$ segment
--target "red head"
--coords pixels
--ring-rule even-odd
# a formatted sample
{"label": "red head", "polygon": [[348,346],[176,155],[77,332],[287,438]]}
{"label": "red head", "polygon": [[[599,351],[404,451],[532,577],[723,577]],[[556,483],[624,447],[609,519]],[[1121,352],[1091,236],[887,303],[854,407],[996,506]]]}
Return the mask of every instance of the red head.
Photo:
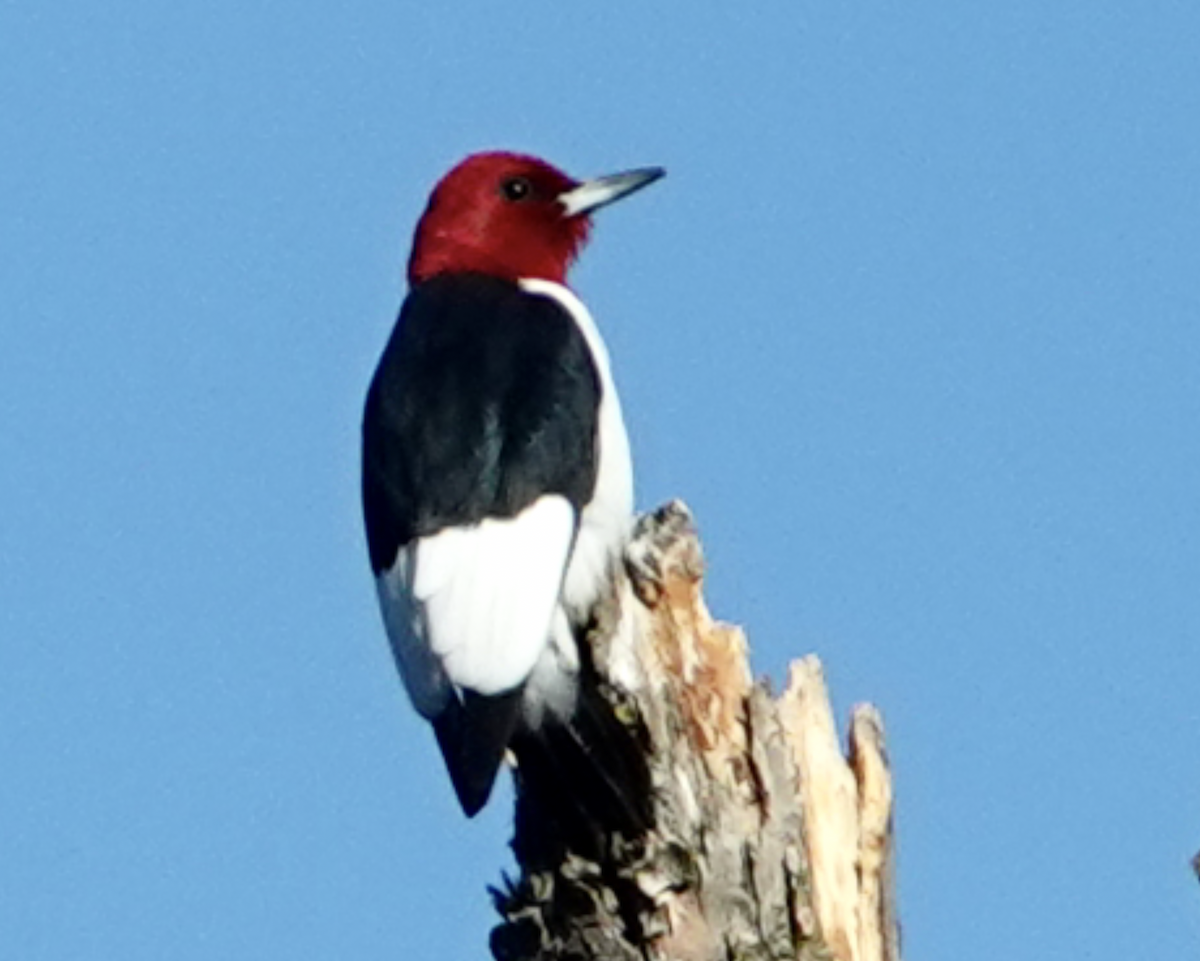
{"label": "red head", "polygon": [[504,152],[475,153],[457,165],[439,182],[417,227],[408,268],[409,281],[412,285],[444,272],[479,272],[509,278],[541,278],[563,283],[568,268],[587,239],[590,226],[589,212],[663,176],[660,169],[652,168],[581,183],[537,158]]}

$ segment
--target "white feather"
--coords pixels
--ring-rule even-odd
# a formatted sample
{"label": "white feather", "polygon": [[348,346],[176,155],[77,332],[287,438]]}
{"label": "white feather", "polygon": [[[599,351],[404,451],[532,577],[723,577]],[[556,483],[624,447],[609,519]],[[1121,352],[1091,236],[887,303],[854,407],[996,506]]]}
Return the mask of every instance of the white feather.
{"label": "white feather", "polygon": [[556,608],[549,639],[527,681],[522,704],[523,720],[528,729],[536,729],[541,726],[543,715],[548,711],[562,718],[569,718],[575,703],[579,665],[579,654],[576,641],[563,607],[560,603]]}
{"label": "white feather", "polygon": [[415,544],[400,549],[393,567],[376,577],[376,586],[386,631],[394,656],[415,710],[428,719],[436,717],[454,695],[452,686],[439,659],[435,656],[425,639],[427,634],[423,608],[413,597],[411,587],[412,563]]}
{"label": "white feather", "polygon": [[544,495],[512,519],[486,519],[477,525],[447,529],[402,547],[392,568],[379,577],[377,585],[387,631],[414,707],[426,717],[437,716],[457,686],[488,695],[510,690],[528,678],[548,644],[572,541],[575,514],[567,499],[558,495]]}
{"label": "white feather", "polygon": [[551,298],[568,312],[584,337],[595,363],[601,384],[597,450],[599,455],[597,479],[593,495],[582,513],[578,535],[563,588],[563,602],[573,623],[584,621],[610,577],[613,565],[618,560],[630,533],[633,517],[633,474],[629,443],[618,396],[611,372],[608,352],[590,312],[575,294],[563,285],[543,279],[523,279],[519,283],[524,290]]}

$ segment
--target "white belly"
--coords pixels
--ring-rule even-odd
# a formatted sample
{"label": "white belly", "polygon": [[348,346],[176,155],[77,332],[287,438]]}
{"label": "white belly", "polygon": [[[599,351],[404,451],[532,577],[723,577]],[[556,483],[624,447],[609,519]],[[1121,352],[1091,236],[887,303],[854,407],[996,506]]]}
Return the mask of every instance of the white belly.
{"label": "white belly", "polygon": [[561,606],[565,617],[557,618],[551,640],[530,680],[526,700],[527,721],[533,721],[544,703],[557,713],[567,713],[573,697],[578,660],[568,623],[574,627],[584,622],[608,583],[615,564],[619,562],[633,523],[633,478],[629,443],[606,349],[590,313],[576,295],[563,285],[540,279],[521,280],[522,289],[552,298],[571,314],[589,346],[599,377],[601,389],[597,439],[599,458],[595,490],[580,519],[580,525],[562,589]]}
{"label": "white belly", "polygon": [[618,562],[632,525],[633,515],[633,480],[630,450],[619,398],[613,381],[607,349],[588,310],[575,294],[563,285],[540,279],[527,279],[520,282],[524,290],[552,298],[572,316],[588,344],[600,379],[601,401],[598,417],[598,442],[599,459],[595,491],[581,518],[576,542],[564,583],[563,604],[570,619],[574,624],[584,620],[607,581],[613,564]]}

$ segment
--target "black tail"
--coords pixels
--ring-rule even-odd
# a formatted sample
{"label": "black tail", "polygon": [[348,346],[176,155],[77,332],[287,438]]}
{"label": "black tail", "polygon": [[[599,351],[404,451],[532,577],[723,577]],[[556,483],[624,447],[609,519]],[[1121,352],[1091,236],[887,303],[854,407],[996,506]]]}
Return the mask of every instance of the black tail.
{"label": "black tail", "polygon": [[473,817],[487,802],[505,751],[511,739],[519,717],[523,687],[490,697],[464,690],[462,701],[455,700],[432,722],[436,736],[460,804],[468,817]]}
{"label": "black tail", "polygon": [[[607,840],[617,833],[629,840],[642,836],[652,825],[649,773],[637,734],[614,716],[612,709],[590,678],[581,677],[577,703],[571,718],[565,721],[547,714],[544,723],[534,731],[519,730],[512,743],[517,759],[517,842],[539,839],[552,845],[544,854],[552,858],[564,847],[595,859],[603,854]],[[537,854],[531,851],[516,852],[523,863]]]}

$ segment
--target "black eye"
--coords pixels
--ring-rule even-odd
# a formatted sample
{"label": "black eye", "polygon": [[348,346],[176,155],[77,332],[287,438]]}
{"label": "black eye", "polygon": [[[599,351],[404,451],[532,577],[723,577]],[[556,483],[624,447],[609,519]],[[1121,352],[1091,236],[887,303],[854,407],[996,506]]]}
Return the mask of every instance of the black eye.
{"label": "black eye", "polygon": [[513,177],[501,182],[501,192],[506,199],[513,202],[517,202],[527,198],[532,192],[532,184],[524,177]]}

